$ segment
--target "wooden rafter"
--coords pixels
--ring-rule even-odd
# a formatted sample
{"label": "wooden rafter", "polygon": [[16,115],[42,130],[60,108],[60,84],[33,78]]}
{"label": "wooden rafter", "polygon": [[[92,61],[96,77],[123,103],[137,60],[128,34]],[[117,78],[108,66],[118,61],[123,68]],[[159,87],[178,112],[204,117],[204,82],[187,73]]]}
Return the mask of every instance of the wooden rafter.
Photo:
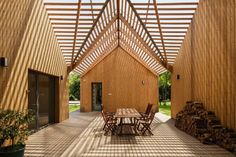
{"label": "wooden rafter", "polygon": [[81,4],[81,0],[78,1],[77,9],[77,13],[76,20],[75,29],[73,43],[73,47],[71,61],[71,68],[73,66],[73,62],[75,49],[76,45],[77,34],[78,28],[79,19],[80,15],[79,16],[80,12]]}
{"label": "wooden rafter", "polygon": [[120,13],[120,0],[116,0],[117,4],[117,20],[118,18],[117,22],[118,28],[117,26],[118,36],[118,44],[119,46],[120,35],[119,31],[120,27],[120,19],[119,21]]}
{"label": "wooden rafter", "polygon": [[150,5],[150,0],[148,0],[148,4],[145,18],[144,21],[145,19],[145,24],[147,22],[148,18],[149,9]]}
{"label": "wooden rafter", "polygon": [[[90,46],[87,51],[87,52],[91,50],[93,47],[93,46],[97,44],[97,43],[102,37],[110,27],[112,24],[113,26],[113,23],[117,20],[117,16],[114,16],[110,22],[99,35],[93,43],[91,46],[90,44]],[[84,54],[80,59],[81,60],[78,60],[75,64],[73,68],[74,68],[79,65],[85,56]]]}
{"label": "wooden rafter", "polygon": [[[140,51],[141,48],[146,54],[147,54],[151,56],[151,54],[150,53],[146,51],[145,50],[145,47],[141,46],[143,45],[138,44],[136,40],[133,38],[131,38],[131,41],[134,43],[128,44],[123,44],[128,42],[123,38],[119,39],[121,40],[121,42],[120,46],[127,50],[127,51],[131,52],[135,55],[137,60],[142,63],[142,64],[153,72],[153,69],[147,64],[149,63],[142,61],[145,59],[143,58],[139,55],[138,55],[134,49],[133,47],[132,49],[132,45],[137,45],[135,46],[139,45],[140,46],[136,49],[139,49],[136,51]],[[125,38],[126,36],[126,40],[128,38],[128,34],[124,31],[123,30],[121,31],[123,34]],[[155,61],[155,58],[154,59]]]}
{"label": "wooden rafter", "polygon": [[163,63],[161,60],[156,54],[143,40],[136,31],[136,30],[133,29],[126,20],[123,16],[120,16],[120,20],[125,24],[127,28],[129,28],[130,31],[134,34],[137,39],[140,39],[138,40],[143,42],[142,43],[144,46],[152,55],[157,61],[165,67],[167,66],[164,64]]}
{"label": "wooden rafter", "polygon": [[94,18],[93,5],[92,0],[90,0],[91,6],[91,8],[92,12],[91,10],[92,16],[92,18],[94,22]]}
{"label": "wooden rafter", "polygon": [[[100,11],[99,15],[95,21],[94,21],[93,25],[90,30],[84,41],[77,54],[74,60],[73,64],[75,65],[76,64],[76,60],[81,52],[81,51],[84,47],[87,41],[95,27],[97,23],[102,15],[102,14],[104,11],[107,5],[110,0],[106,0],[106,1],[103,7]],[[73,68],[75,67],[74,65]]]}
{"label": "wooden rafter", "polygon": [[[127,0],[127,1],[135,14],[143,28],[145,32],[149,37],[151,41],[160,55],[162,61],[160,62],[163,62],[164,59],[161,53],[160,52],[160,51],[152,38],[152,37],[147,29],[145,25],[142,21],[136,10],[130,0]],[[162,63],[164,64],[165,64],[167,63]]]}
{"label": "wooden rafter", "polygon": [[134,58],[145,67],[155,75],[157,76],[157,74],[153,69],[149,69],[151,68],[147,65],[147,63],[140,59],[140,58],[134,50],[126,45],[127,44],[123,44],[124,42],[123,38],[122,40],[121,38],[122,43],[121,41],[120,47],[125,51],[129,53],[128,54]]}
{"label": "wooden rafter", "polygon": [[157,21],[158,25],[159,32],[160,34],[161,41],[164,53],[165,59],[166,64],[167,62],[167,57],[165,47],[164,40],[163,36],[162,29],[160,22],[160,18],[158,12],[156,0],[153,0],[153,3],[155,11]]}
{"label": "wooden rafter", "polygon": [[[145,3],[132,2],[129,0],[106,0],[106,2],[94,2],[90,0],[85,3],[78,0],[80,2],[62,2],[58,0],[58,2],[48,2],[44,3],[57,39],[67,65],[79,72],[83,73],[94,65],[101,56],[104,56],[103,51],[110,52],[108,47],[111,46],[111,40],[121,46],[131,53],[141,57],[140,61],[147,65],[156,72],[160,72],[165,71],[160,67],[164,66],[170,69],[172,68],[168,66],[174,62],[186,33],[198,4],[197,2],[185,2],[188,0],[183,0],[183,2],[157,2],[153,0],[153,5],[151,0]],[[111,19],[115,21],[111,26]],[[118,38],[114,39],[115,32]],[[156,60],[160,64],[156,65]],[[112,19],[116,16],[116,20]]]}

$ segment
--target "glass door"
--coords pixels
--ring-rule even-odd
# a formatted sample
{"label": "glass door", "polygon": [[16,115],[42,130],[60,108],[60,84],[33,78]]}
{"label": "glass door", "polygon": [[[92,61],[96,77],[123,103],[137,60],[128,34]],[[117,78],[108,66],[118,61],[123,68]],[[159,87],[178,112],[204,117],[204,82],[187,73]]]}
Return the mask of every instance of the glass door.
{"label": "glass door", "polygon": [[30,128],[31,130],[35,130],[39,129],[39,128],[55,122],[55,79],[53,76],[47,75],[32,71],[29,71],[29,78],[28,82],[29,82],[28,86],[29,90],[28,99],[28,107],[29,109],[33,109],[35,112],[35,121],[30,124]]}
{"label": "glass door", "polygon": [[92,83],[92,110],[95,111],[101,111],[102,97],[102,83]]}
{"label": "glass door", "polygon": [[28,78],[28,109],[30,109],[34,111],[35,115],[36,118],[29,124],[29,129],[32,130],[37,130],[38,122],[38,111],[37,113],[38,108],[36,107],[38,107],[37,103],[38,105],[37,98],[38,95],[37,90],[37,84],[36,75],[34,73],[30,72],[29,71]]}

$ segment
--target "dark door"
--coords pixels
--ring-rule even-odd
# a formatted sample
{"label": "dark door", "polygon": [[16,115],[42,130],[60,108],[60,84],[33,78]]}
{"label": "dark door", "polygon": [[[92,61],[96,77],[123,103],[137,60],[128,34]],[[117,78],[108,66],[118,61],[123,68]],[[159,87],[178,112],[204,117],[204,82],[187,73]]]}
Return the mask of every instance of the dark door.
{"label": "dark door", "polygon": [[102,97],[102,83],[92,83],[92,110],[95,111],[101,111]]}
{"label": "dark door", "polygon": [[55,121],[55,77],[48,75],[47,75],[32,71],[29,71],[28,87],[29,91],[28,98],[28,107],[29,109],[33,109],[35,112],[35,121],[30,124],[30,129],[32,130],[36,130],[50,123],[54,123]]}

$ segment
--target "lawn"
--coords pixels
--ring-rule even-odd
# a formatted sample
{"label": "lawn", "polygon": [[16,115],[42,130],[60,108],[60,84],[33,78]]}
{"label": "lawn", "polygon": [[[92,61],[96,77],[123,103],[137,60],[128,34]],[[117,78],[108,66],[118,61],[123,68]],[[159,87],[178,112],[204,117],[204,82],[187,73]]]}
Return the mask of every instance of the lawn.
{"label": "lawn", "polygon": [[170,102],[167,102],[165,106],[162,102],[159,107],[159,112],[160,112],[166,115],[171,116],[171,106]]}
{"label": "lawn", "polygon": [[69,112],[72,112],[80,109],[80,105],[69,105]]}

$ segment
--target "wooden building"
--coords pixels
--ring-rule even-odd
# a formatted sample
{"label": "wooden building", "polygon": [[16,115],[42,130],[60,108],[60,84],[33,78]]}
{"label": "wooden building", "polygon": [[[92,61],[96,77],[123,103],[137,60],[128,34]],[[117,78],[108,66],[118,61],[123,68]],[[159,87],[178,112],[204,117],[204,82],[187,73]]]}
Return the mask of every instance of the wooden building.
{"label": "wooden building", "polygon": [[[158,100],[158,82],[157,75],[144,66],[144,65],[131,54],[120,47],[118,47],[102,60],[89,71],[81,77],[81,111],[86,111],[99,110],[99,107],[95,107],[97,103],[102,103],[105,110],[115,112],[117,108],[126,107],[132,107],[144,112],[148,103],[157,104]],[[102,102],[96,102],[97,90],[102,90]],[[101,89],[97,89],[96,84],[101,84]]]}
{"label": "wooden building", "polygon": [[[36,1],[32,0],[8,0],[0,3],[0,55],[1,59],[0,76],[0,108],[22,110],[42,104],[55,104],[50,107],[42,108],[42,117],[52,114],[47,122],[59,122],[68,118],[68,104],[67,77],[71,70],[81,75],[81,111],[90,111],[100,109],[91,104],[98,102],[104,104],[104,110],[114,111],[119,107],[134,107],[143,112],[147,103],[158,104],[158,85],[157,81],[158,75],[166,71],[172,71],[172,118],[183,108],[185,101],[192,100],[202,101],[207,109],[215,112],[225,126],[236,130],[235,70],[236,66],[235,49],[235,38],[236,4],[235,0],[209,0],[174,2],[160,2],[153,0],[141,3],[129,0],[105,0],[85,2],[78,0],[78,2],[68,2],[40,0]],[[99,95],[100,99],[92,99]],[[41,89],[45,94],[40,94]]]}

